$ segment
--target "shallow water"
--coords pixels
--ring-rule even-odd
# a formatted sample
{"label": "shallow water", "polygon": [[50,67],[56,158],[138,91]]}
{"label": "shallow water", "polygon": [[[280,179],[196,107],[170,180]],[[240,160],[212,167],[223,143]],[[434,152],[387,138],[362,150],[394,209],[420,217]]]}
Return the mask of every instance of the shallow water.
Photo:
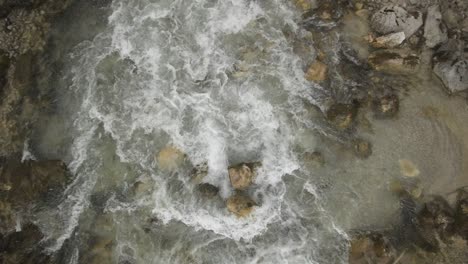
{"label": "shallow water", "polygon": [[[53,78],[46,85],[54,85],[57,94],[56,111],[39,126],[32,151],[37,156],[50,158],[59,157],[66,161],[74,177],[58,208],[49,208],[38,213],[36,220],[47,235],[46,243],[52,252],[65,247],[67,263],[348,263],[348,231],[368,227],[382,228],[393,223],[398,216],[399,203],[388,187],[392,180],[402,178],[398,160],[406,159],[415,163],[420,173],[418,179],[426,195],[447,193],[468,183],[468,144],[467,103],[460,98],[446,96],[439,83],[424,69],[401,86],[401,111],[396,119],[377,121],[370,112],[359,114],[371,123],[366,129],[358,128],[358,133],[373,143],[373,154],[366,160],[356,158],[349,143],[353,136],[336,133],[325,124],[318,109],[326,109],[332,97],[347,98],[347,77],[336,73],[345,80],[331,93],[321,86],[304,79],[304,58],[294,52],[287,30],[301,34],[299,23],[300,14],[290,1],[201,0],[193,1],[115,1],[99,5],[85,1],[75,4],[62,18],[54,30],[46,61]],[[224,202],[232,193],[226,169],[230,164],[259,160],[263,164],[253,186],[247,192],[259,205],[248,218],[238,218],[227,211]],[[359,48],[358,56],[367,57],[367,50],[356,39],[368,30],[365,23],[351,16],[357,25],[354,32],[347,26],[323,33],[326,54],[335,54],[344,39]],[[207,162],[210,173],[202,180],[220,187],[220,197],[207,200],[198,194],[190,177],[192,166]],[[162,171],[154,159],[159,151],[170,144],[186,153],[188,161],[175,172]],[[304,152],[322,151],[326,161],[324,167],[312,167],[304,165]],[[135,182],[143,182],[143,191],[135,191]],[[312,47],[307,60],[315,60],[316,53]],[[341,65],[337,56],[332,62]]]}

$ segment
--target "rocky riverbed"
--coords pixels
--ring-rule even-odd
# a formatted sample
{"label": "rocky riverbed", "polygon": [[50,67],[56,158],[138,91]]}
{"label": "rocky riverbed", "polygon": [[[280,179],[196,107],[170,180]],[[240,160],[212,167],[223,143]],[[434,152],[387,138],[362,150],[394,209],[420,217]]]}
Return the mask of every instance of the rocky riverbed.
{"label": "rocky riverbed", "polygon": [[0,242],[0,263],[432,263],[468,263],[468,73],[468,2],[460,0],[373,0],[185,1],[112,1],[0,0]]}

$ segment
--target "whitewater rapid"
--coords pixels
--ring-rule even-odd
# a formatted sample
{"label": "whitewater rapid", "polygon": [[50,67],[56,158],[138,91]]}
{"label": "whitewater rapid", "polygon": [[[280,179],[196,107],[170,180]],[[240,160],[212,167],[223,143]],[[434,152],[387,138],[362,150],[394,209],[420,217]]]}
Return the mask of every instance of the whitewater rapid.
{"label": "whitewater rapid", "polygon": [[[106,28],[92,39],[76,45],[66,59],[64,78],[69,85],[62,88],[62,107],[67,109],[68,134],[73,139],[67,152],[70,170],[75,176],[58,209],[48,216],[59,220],[43,224],[42,228],[48,231],[51,251],[60,249],[67,240],[75,236],[80,223],[92,221],[92,197],[101,193],[110,193],[103,211],[113,219],[118,251],[116,255],[123,254],[122,247],[131,247],[136,263],[193,263],[183,258],[181,251],[189,251],[196,263],[259,263],[324,263],[332,259],[334,263],[345,263],[347,254],[347,236],[322,207],[320,196],[313,183],[312,174],[301,166],[298,156],[305,150],[313,151],[316,139],[309,131],[316,126],[308,113],[311,104],[322,108],[321,87],[304,79],[303,58],[296,55],[284,33],[285,28],[300,33],[296,20],[298,13],[289,1],[251,1],[241,0],[219,1],[207,0],[183,1],[113,0]],[[238,218],[228,212],[222,200],[233,194],[226,168],[236,162],[262,162],[254,187],[247,192],[259,205],[248,218]],[[203,181],[219,187],[221,199],[214,202],[198,198],[188,170],[181,169],[171,173],[160,170],[154,156],[166,146],[173,146],[185,153],[191,165],[207,163],[209,171]],[[158,231],[144,238],[129,230],[149,216],[161,222]],[[142,181],[150,191],[136,197],[125,199],[120,197],[131,192],[135,181]],[[174,247],[166,250],[159,238],[172,234]]]}

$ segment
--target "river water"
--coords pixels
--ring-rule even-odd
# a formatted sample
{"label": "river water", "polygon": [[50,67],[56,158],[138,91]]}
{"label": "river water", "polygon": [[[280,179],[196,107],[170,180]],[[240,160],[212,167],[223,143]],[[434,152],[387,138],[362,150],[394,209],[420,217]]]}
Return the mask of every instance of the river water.
{"label": "river water", "polygon": [[[387,188],[392,181],[400,177],[399,159],[410,160],[419,167],[422,188],[426,194],[448,192],[467,182],[467,158],[463,155],[468,149],[466,136],[468,115],[463,100],[446,96],[439,84],[422,75],[401,87],[401,114],[393,120],[374,120],[371,113],[361,114],[372,122],[372,127],[357,132],[373,144],[373,154],[367,159],[356,158],[348,143],[354,136],[339,134],[324,123],[320,110],[326,110],[334,96],[319,84],[304,79],[304,64],[318,55],[312,46],[306,58],[295,51],[290,32],[297,36],[305,34],[299,23],[301,15],[291,1],[203,0],[116,0],[110,1],[77,1],[59,20],[53,31],[45,62],[52,78],[41,85],[53,85],[57,96],[56,111],[45,118],[33,140],[35,156],[64,159],[74,176],[59,206],[38,212],[36,220],[47,235],[46,242],[50,251],[64,250],[66,263],[348,263],[348,232],[353,229],[384,228],[398,219],[399,201]],[[249,217],[239,218],[227,211],[224,201],[233,194],[227,171],[228,165],[253,161],[262,163],[254,184],[247,192],[258,205]],[[356,17],[350,17],[357,27],[342,27],[321,33],[329,55],[341,48],[341,41],[363,33],[368,27]],[[192,167],[205,162],[210,169],[203,181],[221,188],[218,196],[210,200],[200,196],[190,176]],[[186,154],[186,164],[170,172],[161,169],[154,157],[166,146],[172,146]],[[324,166],[308,166],[305,153],[320,151],[326,160]],[[346,76],[340,76],[345,80],[335,95],[346,97]],[[366,49],[359,46],[361,55],[366,57]],[[338,66],[341,60],[337,57],[331,60]]]}

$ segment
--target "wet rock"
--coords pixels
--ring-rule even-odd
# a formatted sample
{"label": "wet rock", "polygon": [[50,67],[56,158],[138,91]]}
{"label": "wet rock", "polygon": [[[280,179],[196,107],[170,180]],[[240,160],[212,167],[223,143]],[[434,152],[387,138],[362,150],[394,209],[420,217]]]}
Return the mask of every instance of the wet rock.
{"label": "wet rock", "polygon": [[468,59],[461,57],[457,57],[447,60],[440,61],[435,63],[433,70],[436,75],[443,83],[446,88],[450,94],[454,94],[460,92],[468,90]]}
{"label": "wet rock", "polygon": [[419,175],[420,173],[419,169],[417,167],[412,161],[405,159],[400,159],[399,162],[401,174],[407,177],[415,177]]}
{"label": "wet rock", "polygon": [[372,107],[375,117],[380,118],[390,118],[394,117],[398,113],[399,107],[399,99],[397,95],[393,94],[389,95],[383,96],[382,97],[374,99],[372,103]]}
{"label": "wet rock", "polygon": [[139,197],[149,193],[152,188],[150,181],[145,179],[146,180],[140,180],[135,182],[132,187],[133,194],[137,197]]}
{"label": "wet rock", "polygon": [[361,139],[356,139],[353,143],[354,153],[355,153],[357,157],[364,159],[369,157],[372,153],[372,147],[371,143],[365,140]]}
{"label": "wet rock", "polygon": [[420,60],[418,56],[407,51],[399,50],[379,50],[369,54],[368,61],[372,68],[376,70],[391,73],[412,73],[416,71],[418,67]]}
{"label": "wet rock", "polygon": [[317,60],[309,66],[305,75],[305,78],[310,81],[314,81],[318,82],[323,81],[327,78],[327,65]]}
{"label": "wet rock", "polygon": [[346,104],[338,103],[333,105],[327,110],[326,115],[327,120],[333,125],[337,128],[341,130],[345,130],[351,127],[353,123],[357,116],[358,108],[356,104]]}
{"label": "wet rock", "polygon": [[0,96],[2,96],[3,92],[3,88],[5,84],[6,86],[7,77],[7,73],[10,63],[10,59],[8,55],[4,52],[0,50]]}
{"label": "wet rock", "polygon": [[376,48],[394,48],[400,45],[404,41],[406,37],[404,32],[395,32],[397,33],[393,33],[375,38],[371,37],[370,37],[369,41],[372,46]]}
{"label": "wet rock", "polygon": [[399,6],[395,5],[390,5],[386,6],[374,14],[371,19],[371,26],[373,30],[381,34],[387,34],[392,33],[399,32],[403,31],[406,38],[411,37],[423,24],[423,20],[421,12],[408,12],[403,8]]}
{"label": "wet rock", "polygon": [[228,199],[226,205],[228,210],[239,217],[245,217],[249,215],[253,210],[256,205],[256,203],[250,198],[249,197],[238,193]]}
{"label": "wet rock", "polygon": [[218,195],[219,189],[219,188],[215,186],[208,183],[202,183],[204,184],[200,184],[197,186],[197,190],[203,197],[208,198],[212,198]]}
{"label": "wet rock", "polygon": [[252,184],[254,179],[256,175],[255,171],[258,164],[254,163],[243,163],[233,166],[229,167],[228,170],[230,181],[233,188],[239,190],[243,190],[247,188]]}
{"label": "wet rock", "polygon": [[156,158],[158,164],[160,169],[163,170],[168,171],[172,171],[176,169],[182,165],[185,160],[185,155],[183,152],[176,148],[171,146],[167,146],[160,151]]}
{"label": "wet rock", "polygon": [[319,5],[317,8],[304,13],[303,18],[302,25],[308,30],[330,30],[334,28],[338,25],[339,20],[343,17],[344,13],[344,7],[346,1],[330,1],[332,2],[324,1],[320,1]]}
{"label": "wet rock", "polygon": [[368,233],[355,236],[350,242],[349,261],[350,264],[367,263],[390,263],[395,257],[395,250],[391,244],[389,239],[382,234],[374,232],[368,232]]}
{"label": "wet rock", "polygon": [[10,160],[5,162],[1,165],[0,176],[0,181],[3,185],[10,186],[7,192],[6,200],[16,205],[23,205],[37,200],[45,195],[53,195],[61,192],[65,187],[69,178],[68,171],[64,163],[58,160],[42,161],[35,161],[29,160],[22,163],[15,160]]}
{"label": "wet rock", "polygon": [[112,238],[105,236],[94,235],[96,236],[91,237],[89,243],[90,247],[88,251],[82,256],[79,257],[83,262],[81,263],[100,264],[105,264],[110,263],[108,264],[114,263],[113,258],[113,251],[115,244]]}
{"label": "wet rock", "polygon": [[455,208],[455,229],[458,235],[459,235],[464,239],[468,241],[468,192],[462,189],[461,188],[458,192],[456,205]]}
{"label": "wet rock", "polygon": [[13,209],[12,210],[11,203],[0,200],[0,234],[9,232],[9,231],[13,230],[16,224],[16,220]]}
{"label": "wet rock", "polygon": [[426,20],[424,28],[424,36],[426,40],[426,45],[431,48],[433,48],[438,45],[444,42],[448,39],[447,30],[445,26],[442,21],[442,15],[440,11],[440,8],[437,4],[428,8]]}

